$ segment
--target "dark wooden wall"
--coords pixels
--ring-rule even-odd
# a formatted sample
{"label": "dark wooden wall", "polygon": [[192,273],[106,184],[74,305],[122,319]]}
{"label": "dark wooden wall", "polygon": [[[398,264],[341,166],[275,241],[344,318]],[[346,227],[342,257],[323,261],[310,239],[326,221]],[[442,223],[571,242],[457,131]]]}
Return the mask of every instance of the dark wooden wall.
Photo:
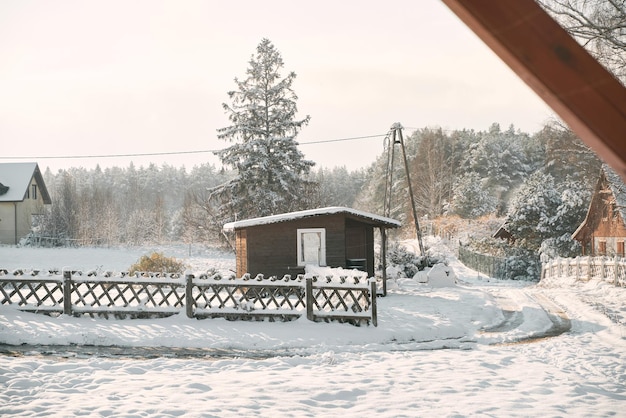
{"label": "dark wooden wall", "polygon": [[365,258],[367,262],[367,270],[370,275],[374,275],[374,263],[373,226],[353,220],[347,219],[344,214],[333,214],[245,228],[237,231],[237,273],[239,277],[247,272],[254,276],[259,273],[266,276],[273,275],[280,277],[286,274],[296,275],[304,272],[304,267],[297,266],[297,230],[304,228],[326,228],[326,265],[332,267],[346,267],[346,258]]}

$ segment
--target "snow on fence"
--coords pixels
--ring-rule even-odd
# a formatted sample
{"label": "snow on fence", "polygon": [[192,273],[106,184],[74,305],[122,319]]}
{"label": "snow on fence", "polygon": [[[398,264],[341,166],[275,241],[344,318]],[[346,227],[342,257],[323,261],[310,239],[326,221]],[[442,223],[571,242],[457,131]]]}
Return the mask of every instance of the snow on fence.
{"label": "snow on fence", "polygon": [[569,277],[577,281],[587,281],[593,279],[597,279],[608,282],[621,287],[626,286],[626,260],[620,257],[611,258],[605,257],[578,257],[574,258],[557,258],[542,264],[542,268],[541,279],[545,279]]}
{"label": "snow on fence", "polygon": [[189,318],[210,318],[221,317],[232,320],[268,319],[285,321],[295,319],[305,315],[310,321],[335,321],[348,322],[358,325],[363,322],[377,326],[376,295],[376,282],[372,279],[342,276],[337,281],[333,276],[304,278],[301,274],[295,277],[287,275],[282,278],[245,275],[241,278],[224,278],[218,274],[189,275],[150,273],[137,273],[134,277],[124,273],[117,274],[90,272],[84,274],[78,271],[32,271],[0,269],[0,304],[17,304],[20,310],[48,314],[84,315],[120,318],[166,317],[184,311]]}

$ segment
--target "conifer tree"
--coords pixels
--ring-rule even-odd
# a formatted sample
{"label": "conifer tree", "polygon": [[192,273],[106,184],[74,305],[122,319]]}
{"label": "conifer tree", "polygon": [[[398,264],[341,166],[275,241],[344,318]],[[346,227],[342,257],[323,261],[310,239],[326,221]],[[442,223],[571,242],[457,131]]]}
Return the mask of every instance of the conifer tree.
{"label": "conifer tree", "polygon": [[216,153],[224,165],[234,168],[237,173],[235,178],[215,189],[213,194],[221,213],[231,218],[244,218],[269,215],[304,208],[306,204],[301,197],[307,195],[305,188],[309,185],[305,179],[314,163],[304,159],[304,155],[299,151],[295,139],[300,130],[309,122],[310,116],[297,120],[297,97],[291,86],[297,74],[291,72],[282,79],[280,72],[284,64],[280,53],[268,39],[263,39],[249,62],[244,80],[234,79],[238,89],[227,93],[232,102],[223,106],[232,125],[218,130],[218,138],[229,141],[232,145]]}

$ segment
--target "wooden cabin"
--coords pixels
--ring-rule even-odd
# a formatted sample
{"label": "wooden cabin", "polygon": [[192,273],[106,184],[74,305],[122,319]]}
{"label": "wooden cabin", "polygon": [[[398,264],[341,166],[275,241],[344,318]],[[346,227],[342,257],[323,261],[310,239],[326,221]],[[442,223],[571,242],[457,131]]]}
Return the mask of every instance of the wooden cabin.
{"label": "wooden cabin", "polygon": [[626,217],[626,186],[619,175],[606,165],[603,165],[598,181],[594,190],[587,214],[583,222],[573,234],[572,238],[580,242],[582,246],[583,255],[598,256],[607,255],[624,257],[625,253],[626,227],[625,223]]}
{"label": "wooden cabin", "polygon": [[395,220],[344,207],[328,207],[232,222],[224,225],[224,231],[235,231],[236,273],[239,278],[246,273],[253,275],[278,276],[303,274],[307,264],[332,267],[355,268],[367,272],[369,277],[374,277],[374,228],[387,229],[400,227],[400,223]]}

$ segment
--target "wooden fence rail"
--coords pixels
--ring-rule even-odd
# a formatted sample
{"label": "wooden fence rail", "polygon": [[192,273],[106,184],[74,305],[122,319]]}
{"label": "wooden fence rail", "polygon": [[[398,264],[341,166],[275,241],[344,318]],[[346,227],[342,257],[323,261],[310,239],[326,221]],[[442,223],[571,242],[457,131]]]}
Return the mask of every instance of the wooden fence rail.
{"label": "wooden fence rail", "polygon": [[574,258],[557,258],[542,264],[541,279],[560,278],[572,278],[577,281],[588,281],[592,279],[598,279],[622,287],[626,286],[626,260],[620,257],[611,258],[605,257],[578,257]]}
{"label": "wooden fence rail", "polygon": [[376,280],[343,276],[338,279],[331,276],[324,277],[284,276],[283,278],[245,275],[241,278],[224,278],[218,274],[185,275],[150,273],[139,273],[135,275],[105,273],[101,275],[95,272],[49,271],[45,272],[16,270],[12,272],[0,268],[0,305],[17,303],[19,310],[49,314],[83,315],[122,318],[140,318],[169,316],[184,311],[188,317],[201,319],[220,317],[232,320],[293,320],[305,315],[311,321],[328,321],[333,320],[355,324],[370,323],[377,327],[376,294]]}

